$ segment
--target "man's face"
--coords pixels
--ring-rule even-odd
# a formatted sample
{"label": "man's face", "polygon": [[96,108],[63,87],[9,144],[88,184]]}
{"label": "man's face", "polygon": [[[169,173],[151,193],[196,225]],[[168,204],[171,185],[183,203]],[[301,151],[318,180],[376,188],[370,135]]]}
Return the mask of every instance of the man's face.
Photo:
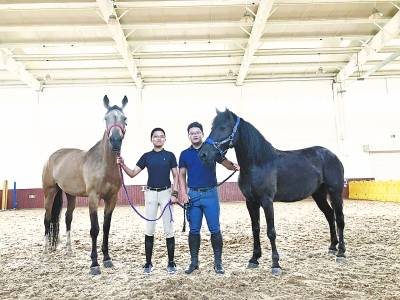
{"label": "man's face", "polygon": [[200,128],[196,127],[191,127],[193,128],[190,128],[188,133],[189,137],[189,141],[190,140],[192,144],[198,144],[202,142],[203,134],[203,133]]}
{"label": "man's face", "polygon": [[155,131],[152,136],[152,142],[155,147],[163,147],[166,140],[165,134],[161,131]]}

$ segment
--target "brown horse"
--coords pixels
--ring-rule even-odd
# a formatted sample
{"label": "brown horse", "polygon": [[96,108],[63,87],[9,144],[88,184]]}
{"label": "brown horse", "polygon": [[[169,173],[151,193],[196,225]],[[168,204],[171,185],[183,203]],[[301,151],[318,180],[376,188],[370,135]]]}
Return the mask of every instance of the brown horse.
{"label": "brown horse", "polygon": [[100,274],[100,269],[97,259],[97,239],[99,228],[97,212],[99,200],[103,199],[105,204],[104,211],[103,236],[102,251],[104,256],[103,261],[104,267],[112,267],[113,264],[108,252],[108,239],[112,214],[116,204],[118,191],[121,185],[121,180],[119,168],[116,162],[116,157],[120,152],[126,124],[126,119],[123,110],[128,101],[126,95],[122,101],[122,107],[114,106],[110,107],[108,97],[104,96],[103,102],[107,111],[105,115],[106,129],[102,139],[88,151],[76,149],[61,149],[52,154],[44,166],[42,178],[45,200],[45,216],[44,220],[45,230],[45,251],[49,248],[55,250],[58,242],[59,218],[62,206],[62,192],[66,192],[67,202],[65,217],[67,236],[66,246],[69,253],[71,249],[70,233],[72,217],[76,201],[76,196],[88,197],[91,226],[90,234],[92,239],[91,263],[90,274],[95,275]]}

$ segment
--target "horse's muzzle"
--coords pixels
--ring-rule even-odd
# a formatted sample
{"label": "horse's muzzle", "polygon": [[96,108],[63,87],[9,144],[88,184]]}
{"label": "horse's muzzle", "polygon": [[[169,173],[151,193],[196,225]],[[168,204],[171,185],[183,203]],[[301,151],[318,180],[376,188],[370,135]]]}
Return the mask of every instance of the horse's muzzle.
{"label": "horse's muzzle", "polygon": [[111,148],[113,152],[120,152],[122,144],[122,137],[116,134],[112,134],[109,140],[110,140]]}

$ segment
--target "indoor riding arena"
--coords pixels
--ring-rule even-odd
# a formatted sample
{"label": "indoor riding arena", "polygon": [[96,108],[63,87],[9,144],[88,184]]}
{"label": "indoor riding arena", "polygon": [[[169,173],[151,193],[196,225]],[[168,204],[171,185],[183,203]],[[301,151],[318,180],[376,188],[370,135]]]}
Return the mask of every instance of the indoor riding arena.
{"label": "indoor riding arena", "polygon": [[52,0],[15,0],[0,2],[0,129],[0,299],[400,299],[400,3],[388,0],[145,0]]}

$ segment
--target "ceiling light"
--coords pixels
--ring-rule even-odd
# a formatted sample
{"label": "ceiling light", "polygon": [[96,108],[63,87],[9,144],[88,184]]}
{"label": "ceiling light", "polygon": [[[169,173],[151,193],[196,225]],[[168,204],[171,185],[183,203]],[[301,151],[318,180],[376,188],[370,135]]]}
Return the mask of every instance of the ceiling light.
{"label": "ceiling light", "polygon": [[316,73],[317,75],[321,75],[325,73],[325,72],[322,66],[321,66],[317,69]]}
{"label": "ceiling light", "polygon": [[373,20],[381,18],[384,16],[383,13],[376,8],[373,8],[371,15],[367,18],[369,18],[369,20]]}

